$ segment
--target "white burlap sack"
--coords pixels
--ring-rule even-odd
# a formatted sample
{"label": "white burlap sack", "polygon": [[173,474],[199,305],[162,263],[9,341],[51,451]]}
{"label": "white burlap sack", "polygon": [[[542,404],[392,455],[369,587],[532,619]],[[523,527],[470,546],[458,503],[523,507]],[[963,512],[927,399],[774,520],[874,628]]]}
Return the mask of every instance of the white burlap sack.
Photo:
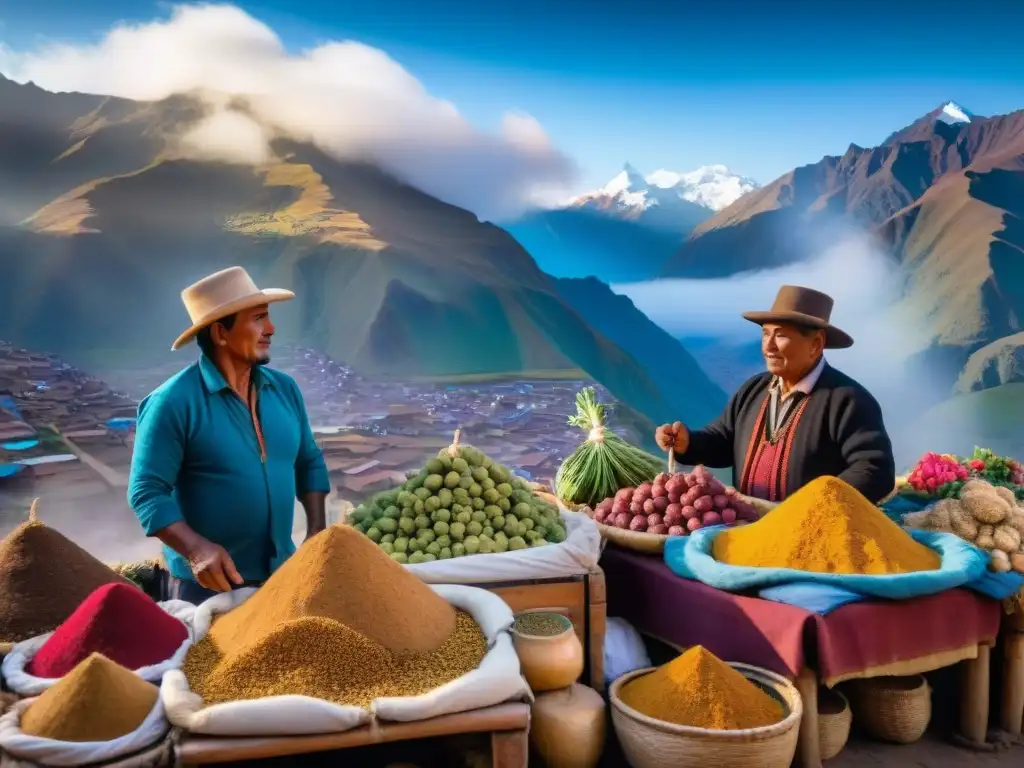
{"label": "white burlap sack", "polygon": [[170,728],[165,718],[162,700],[158,697],[155,705],[138,729],[125,736],[107,742],[66,742],[42,738],[22,733],[20,726],[21,716],[36,699],[26,699],[19,702],[0,718],[0,750],[15,758],[49,766],[77,766],[110,761],[123,756],[135,753],[159,742],[166,736]]}
{"label": "white burlap sack", "polygon": [[[521,674],[518,658],[512,646],[510,630],[514,620],[511,610],[501,598],[485,590],[459,585],[432,585],[432,589],[453,605],[469,613],[480,626],[488,642],[489,649],[478,669],[421,696],[377,699],[368,710],[304,696],[289,695],[204,706],[202,699],[190,690],[184,674],[176,669],[163,677],[161,694],[169,722],[193,733],[226,736],[277,736],[319,734],[345,731],[368,723],[374,715],[382,719],[411,721],[493,705],[515,699],[531,699],[531,693]],[[206,635],[214,617],[238,606],[256,592],[255,587],[218,595],[200,605],[193,620],[196,643]]]}
{"label": "white burlap sack", "polygon": [[601,553],[603,540],[595,523],[588,516],[562,508],[562,514],[566,522],[566,540],[559,544],[502,553],[492,553],[485,556],[469,556],[405,566],[423,581],[432,584],[482,584],[496,582],[569,577],[588,573],[597,566]]}
{"label": "white burlap sack", "polygon": [[[30,675],[25,670],[38,651],[54,633],[50,632],[46,634],[18,643],[3,660],[0,670],[8,688],[22,696],[35,696],[59,682],[59,678],[41,678]],[[162,609],[183,622],[189,630],[189,635],[171,658],[161,663],[140,668],[134,671],[137,675],[150,682],[159,683],[165,673],[170,670],[180,668],[192,642],[193,633],[191,621],[196,609],[191,603],[179,600],[171,600],[156,604]]]}

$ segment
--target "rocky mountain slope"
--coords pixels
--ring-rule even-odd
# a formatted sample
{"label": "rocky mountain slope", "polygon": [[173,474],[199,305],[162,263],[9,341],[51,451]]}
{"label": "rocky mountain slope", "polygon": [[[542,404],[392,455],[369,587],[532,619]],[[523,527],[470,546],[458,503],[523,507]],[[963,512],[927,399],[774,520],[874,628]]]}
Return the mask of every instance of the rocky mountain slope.
{"label": "rocky mountain slope", "polygon": [[756,187],[756,182],[733,173],[722,165],[708,166],[684,173],[659,170],[645,177],[627,163],[621,172],[603,187],[573,198],[562,208],[533,212],[505,226],[549,274],[570,278],[595,276],[607,282],[631,282],[653,279],[660,275],[665,264],[693,228]]}
{"label": "rocky mountain slope", "polygon": [[794,263],[816,254],[835,234],[837,221],[853,222],[866,230],[906,268],[905,301],[917,314],[926,317],[934,331],[934,343],[926,355],[947,367],[951,386],[973,353],[1024,329],[1024,111],[996,117],[976,117],[951,102],[937,108],[871,149],[851,145],[842,156],[832,156],[795,170],[744,197],[696,227],[681,249],[665,264],[664,276],[715,277]]}
{"label": "rocky mountain slope", "polygon": [[[272,145],[277,160],[261,168],[185,159],[176,148],[174,137],[205,114],[201,103],[189,95],[150,104],[46,92],[0,80],[0,255],[0,338],[80,359],[84,350],[114,350],[123,356],[169,344],[187,322],[177,293],[192,280],[233,263],[245,266],[259,283],[294,289],[300,298],[274,308],[281,336],[319,349],[370,374],[436,377],[543,371],[556,374],[582,370],[650,419],[684,418],[704,422],[719,406],[690,396],[686,390],[640,364],[632,352],[592,328],[563,298],[529,255],[507,232],[404,184],[370,165],[339,161],[306,144],[281,138]],[[694,381],[705,376],[694,366]]]}

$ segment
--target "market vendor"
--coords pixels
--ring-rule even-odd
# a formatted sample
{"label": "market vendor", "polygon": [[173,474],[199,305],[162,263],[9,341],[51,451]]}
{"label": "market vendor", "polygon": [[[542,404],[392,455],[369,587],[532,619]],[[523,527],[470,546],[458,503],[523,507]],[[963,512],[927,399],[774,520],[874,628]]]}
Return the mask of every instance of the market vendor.
{"label": "market vendor", "polygon": [[841,477],[875,504],[892,492],[895,485],[895,463],[890,439],[886,431],[879,404],[863,386],[826,363],[823,350],[849,348],[854,340],[829,322],[834,300],[821,292],[797,286],[782,286],[770,311],[744,312],[744,318],[762,327],[762,351],[768,371],[746,381],[729,401],[721,417],[699,430],[690,431],[679,422],[658,427],[655,438],[663,450],[674,448],[677,461],[683,464],[733,469],[733,484],[744,494],[776,503],[819,476]]}
{"label": "market vendor", "polygon": [[269,316],[269,304],[294,298],[293,292],[279,289],[260,290],[243,268],[233,267],[210,275],[185,289],[181,295],[192,324],[171,346],[175,351],[195,338],[200,350],[199,360],[157,387],[139,406],[128,498],[146,534],[160,539],[172,581],[171,596],[198,604],[215,593],[246,585],[260,585],[295,551],[292,535],[296,497],[303,504],[307,519],[307,538],[325,528],[325,497],[330,488],[325,463],[311,431],[301,392],[292,377],[267,367],[274,328]]}

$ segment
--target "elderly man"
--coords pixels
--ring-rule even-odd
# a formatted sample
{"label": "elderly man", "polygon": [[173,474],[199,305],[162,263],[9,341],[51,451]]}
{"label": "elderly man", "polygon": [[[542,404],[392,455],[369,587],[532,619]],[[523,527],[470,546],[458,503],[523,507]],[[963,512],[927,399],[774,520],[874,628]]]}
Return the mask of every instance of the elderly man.
{"label": "elderly man", "polygon": [[195,603],[238,586],[259,585],[295,551],[292,536],[295,499],[299,498],[307,515],[307,538],[325,528],[325,497],[330,488],[325,463],[313,437],[300,390],[291,377],[267,367],[274,328],[269,316],[269,304],[294,298],[293,292],[277,289],[259,290],[244,269],[233,267],[216,273],[186,288],[181,296],[193,324],[171,345],[176,351],[194,338],[200,349],[199,360],[168,380],[142,401],[139,407],[128,498],[146,534],[160,539],[172,581],[172,597]]}
{"label": "elderly man", "polygon": [[700,430],[690,431],[679,422],[657,428],[656,439],[664,451],[673,448],[679,463],[733,469],[733,483],[742,493],[777,503],[819,476],[838,476],[876,503],[892,492],[896,480],[892,448],[878,403],[864,387],[826,363],[823,350],[852,347],[853,338],[829,323],[834,300],[821,292],[796,286],[782,286],[770,311],[744,313],[744,318],[762,327],[762,350],[768,370],[749,379],[730,400],[720,418]]}

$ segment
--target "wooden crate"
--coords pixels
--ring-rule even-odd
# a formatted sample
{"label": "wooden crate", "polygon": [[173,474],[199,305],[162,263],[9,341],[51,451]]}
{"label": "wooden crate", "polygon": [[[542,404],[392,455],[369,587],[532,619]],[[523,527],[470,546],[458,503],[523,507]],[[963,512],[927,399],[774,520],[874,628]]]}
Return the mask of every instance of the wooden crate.
{"label": "wooden crate", "polygon": [[[530,707],[524,703],[505,703],[497,706],[407,723],[380,722],[341,733],[306,736],[278,737],[216,737],[185,734],[181,738],[178,751],[179,764],[186,767],[218,763],[243,763],[251,760],[302,755],[384,743],[475,733],[489,733],[491,737],[492,764],[494,768],[527,768]],[[344,758],[340,756],[338,764],[345,764]]]}
{"label": "wooden crate", "polygon": [[477,584],[471,585],[489,590],[502,597],[514,612],[548,609],[561,613],[570,619],[583,646],[585,654],[585,666],[582,681],[601,693],[604,689],[604,637],[606,625],[606,597],[604,573],[599,567],[589,574],[563,578]]}

